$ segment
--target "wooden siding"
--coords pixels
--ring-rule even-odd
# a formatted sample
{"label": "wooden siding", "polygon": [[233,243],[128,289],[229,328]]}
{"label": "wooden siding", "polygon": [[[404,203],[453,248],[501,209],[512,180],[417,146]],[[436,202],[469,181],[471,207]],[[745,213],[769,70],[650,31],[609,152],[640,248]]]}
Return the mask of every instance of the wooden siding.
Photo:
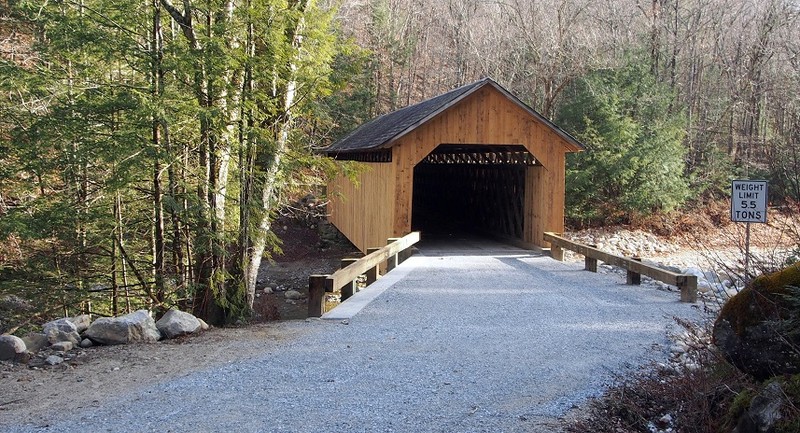
{"label": "wooden siding", "polygon": [[559,170],[549,169],[543,166],[527,167],[525,193],[524,242],[544,247],[550,246],[544,239],[544,232],[553,232],[562,233],[564,229],[564,212],[565,200],[564,196],[565,180],[565,172],[563,168]]}
{"label": "wooden siding", "polygon": [[385,245],[387,238],[392,237],[398,234],[391,231],[394,209],[392,205],[395,192],[395,186],[394,163],[363,163],[365,170],[359,174],[357,185],[342,175],[338,175],[328,186],[328,191],[330,202],[328,209],[329,219],[359,250],[366,253],[367,248],[380,247]]}
{"label": "wooden siding", "polygon": [[[526,220],[526,241],[542,246],[547,246],[542,237],[545,231],[563,231],[563,216],[564,190],[563,185],[565,153],[579,150],[556,135],[551,129],[539,122],[523,109],[492,88],[483,88],[435,118],[393,143],[393,160],[396,165],[397,198],[394,204],[396,209],[392,231],[396,233],[408,233],[411,229],[411,207],[413,195],[413,167],[441,144],[523,145],[546,170],[540,177],[545,180],[551,173],[557,178],[550,181],[538,182],[536,187],[537,201],[542,197],[552,197],[556,200],[547,205],[561,210],[546,210],[542,204],[537,209],[539,216]],[[536,207],[528,201],[525,206]]]}
{"label": "wooden siding", "polygon": [[[331,194],[330,220],[361,250],[382,245],[388,237],[401,236],[411,231],[414,167],[441,144],[522,145],[536,158],[538,165],[526,168],[525,176],[523,241],[541,246],[548,246],[543,237],[545,231],[562,232],[564,227],[564,199],[565,153],[581,150],[562,138],[496,89],[484,87],[414,130],[409,132],[390,144],[392,153],[392,163],[366,163],[369,169],[361,175],[360,188],[356,188],[348,181],[340,177],[334,180],[329,187]],[[467,192],[456,190],[453,194]]]}

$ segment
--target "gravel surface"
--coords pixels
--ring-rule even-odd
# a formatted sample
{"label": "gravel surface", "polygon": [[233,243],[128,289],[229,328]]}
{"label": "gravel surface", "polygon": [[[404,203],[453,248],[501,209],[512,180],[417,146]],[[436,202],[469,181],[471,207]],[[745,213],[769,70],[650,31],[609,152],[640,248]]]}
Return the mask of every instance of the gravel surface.
{"label": "gravel surface", "polygon": [[583,271],[581,265],[559,262],[518,249],[485,249],[470,257],[448,254],[434,248],[424,249],[393,272],[406,273],[350,319],[293,321],[274,325],[298,337],[265,344],[264,354],[142,388],[75,413],[57,414],[47,425],[3,426],[7,432],[45,431],[178,432],[325,432],[421,431],[428,432],[558,432],[559,421],[571,408],[600,393],[618,377],[650,362],[668,360],[668,332],[675,327],[673,316],[692,319],[701,315],[695,305],[678,303],[678,293],[657,290],[652,286],[625,286],[624,276],[595,274]]}

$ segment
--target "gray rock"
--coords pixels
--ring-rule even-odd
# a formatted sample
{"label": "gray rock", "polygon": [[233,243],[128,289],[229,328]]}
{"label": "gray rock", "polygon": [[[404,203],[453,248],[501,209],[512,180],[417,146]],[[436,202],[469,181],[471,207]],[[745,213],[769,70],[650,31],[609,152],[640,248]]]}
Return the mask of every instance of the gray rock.
{"label": "gray rock", "polygon": [[785,403],[785,395],[779,383],[773,382],[764,388],[762,392],[753,399],[749,408],[739,419],[736,427],[731,433],[769,433],[775,431],[775,425],[777,421],[781,419],[781,410]]}
{"label": "gray rock", "polygon": [[771,274],[765,274],[755,279],[743,290],[731,298],[721,309],[713,327],[713,341],[727,360],[739,369],[760,381],[785,374],[792,375],[800,373],[800,353],[796,350],[800,343],[800,333],[796,330],[795,320],[800,320],[800,312],[792,303],[792,293],[787,287],[793,284],[800,284],[800,263]]}
{"label": "gray rock", "polygon": [[800,372],[800,355],[793,348],[784,336],[784,328],[780,322],[774,321],[768,321],[749,325],[741,333],[737,332],[735,327],[729,320],[718,319],[713,328],[714,343],[721,351],[727,360],[741,370],[760,380],[764,380],[780,374],[796,374]]}
{"label": "gray rock", "polygon": [[293,300],[298,300],[303,298],[303,296],[301,292],[294,290],[287,290],[284,295],[286,299]]}
{"label": "gray rock", "polygon": [[55,330],[51,330],[47,335],[48,340],[51,344],[55,344],[59,342],[71,342],[74,346],[78,344],[81,338],[77,332],[71,332],[69,333],[61,331]]}
{"label": "gray rock", "polygon": [[69,318],[67,320],[74,324],[76,328],[78,333],[82,333],[90,326],[91,322],[91,317],[87,314],[83,314],[85,315],[81,315]]}
{"label": "gray rock", "polygon": [[78,345],[81,339],[78,331],[78,327],[68,318],[64,318],[49,322],[43,325],[43,332],[47,337],[49,342],[52,344],[65,341],[69,341],[74,345]]}
{"label": "gray rock", "polygon": [[84,334],[89,339],[96,343],[112,345],[117,344],[140,343],[150,343],[158,341],[161,337],[160,333],[157,328],[155,322],[147,310],[141,310],[122,316],[114,318],[102,318],[98,319],[91,324]]}
{"label": "gray rock", "polygon": [[26,345],[28,351],[33,352],[37,352],[46,347],[50,344],[47,336],[43,333],[29,333],[24,337],[22,338]]}
{"label": "gray rock", "polygon": [[52,330],[57,330],[65,332],[77,332],[77,326],[68,318],[62,318],[52,321],[48,322],[43,325],[43,331],[46,335]]}
{"label": "gray rock", "polygon": [[72,342],[67,341],[63,341],[53,344],[51,347],[52,350],[63,352],[67,352],[73,349],[74,346]]}
{"label": "gray rock", "polygon": [[201,329],[202,326],[200,322],[196,317],[189,313],[177,310],[169,310],[155,325],[165,338],[171,338],[196,332]]}
{"label": "gray rock", "polygon": [[90,339],[86,338],[84,338],[80,343],[80,347],[83,348],[88,348],[93,346],[94,345],[93,343]]}
{"label": "gray rock", "polygon": [[45,359],[45,363],[49,365],[54,366],[60,364],[64,362],[64,358],[61,357],[56,355],[50,355]]}
{"label": "gray rock", "polygon": [[0,360],[5,361],[15,360],[26,352],[27,348],[23,340],[20,338],[13,335],[2,335],[0,338]]}

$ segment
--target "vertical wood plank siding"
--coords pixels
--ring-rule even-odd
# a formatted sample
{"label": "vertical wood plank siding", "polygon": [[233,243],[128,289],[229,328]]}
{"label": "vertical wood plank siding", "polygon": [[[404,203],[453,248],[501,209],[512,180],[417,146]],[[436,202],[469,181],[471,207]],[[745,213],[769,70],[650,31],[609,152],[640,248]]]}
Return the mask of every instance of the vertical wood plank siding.
{"label": "vertical wood plank siding", "polygon": [[[411,231],[414,166],[441,144],[523,145],[541,165],[526,168],[525,175],[523,241],[545,247],[550,246],[543,239],[544,231],[564,232],[565,153],[579,150],[541,123],[528,112],[492,87],[488,86],[477,91],[392,143],[392,163],[364,163],[369,168],[361,175],[359,188],[340,176],[333,180],[328,189],[331,193],[330,219],[358,248],[365,252],[367,248],[379,246],[389,237],[401,236]],[[453,193],[467,193],[467,189]]]}
{"label": "vertical wood plank siding", "polygon": [[365,167],[364,171],[360,173],[356,185],[344,176],[339,175],[328,185],[328,191],[330,202],[328,209],[330,221],[360,250],[365,253],[368,248],[381,246],[385,243],[386,239],[395,235],[391,230],[391,226],[394,216],[395,177],[394,173],[395,167],[393,163],[362,163]]}

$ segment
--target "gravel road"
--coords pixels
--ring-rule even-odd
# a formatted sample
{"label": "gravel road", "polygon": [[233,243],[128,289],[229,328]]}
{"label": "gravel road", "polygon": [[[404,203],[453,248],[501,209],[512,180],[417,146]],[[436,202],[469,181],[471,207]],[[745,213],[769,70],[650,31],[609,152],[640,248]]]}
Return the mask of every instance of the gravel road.
{"label": "gravel road", "polygon": [[624,276],[592,274],[578,266],[510,248],[483,249],[468,257],[432,248],[423,250],[355,298],[375,298],[349,319],[295,321],[276,324],[287,332],[297,331],[298,336],[266,346],[262,355],[154,385],[61,417],[48,425],[11,426],[9,432],[45,431],[174,432],[549,432],[558,431],[559,420],[568,410],[601,393],[615,378],[651,361],[668,359],[668,331],[675,326],[673,316],[692,319],[700,316],[696,306],[678,303],[679,294],[657,290],[651,286],[625,286]]}

